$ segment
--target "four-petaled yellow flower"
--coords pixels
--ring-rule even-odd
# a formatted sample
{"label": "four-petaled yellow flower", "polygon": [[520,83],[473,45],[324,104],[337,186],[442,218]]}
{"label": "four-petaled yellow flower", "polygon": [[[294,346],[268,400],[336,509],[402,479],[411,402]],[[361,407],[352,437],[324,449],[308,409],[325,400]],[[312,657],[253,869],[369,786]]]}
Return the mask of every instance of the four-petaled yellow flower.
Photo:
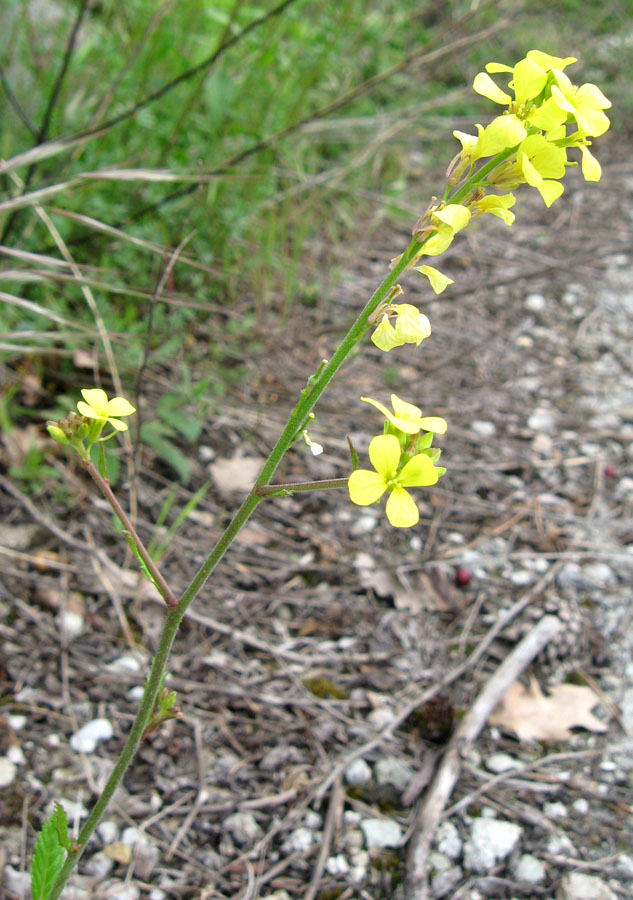
{"label": "four-petaled yellow flower", "polygon": [[435,485],[444,470],[434,466],[430,457],[423,453],[415,455],[398,471],[401,454],[400,444],[396,436],[389,434],[374,437],[369,446],[369,458],[376,471],[357,469],[351,475],[348,481],[349,497],[356,505],[367,506],[378,501],[385,492],[389,492],[386,508],[386,514],[391,526],[403,528],[414,526],[419,520],[419,512],[414,501],[405,488]]}
{"label": "four-petaled yellow flower", "polygon": [[[396,347],[409,343],[418,345],[431,334],[431,327],[427,316],[419,312],[417,308],[410,304],[390,304],[385,310],[381,320],[371,337],[372,342],[380,349],[387,352]],[[389,314],[396,314],[396,323],[395,327],[390,323]]]}
{"label": "four-petaled yellow flower", "polygon": [[115,397],[109,400],[105,391],[95,388],[93,389],[85,389],[81,391],[84,400],[77,402],[77,409],[82,416],[109,424],[117,431],[122,432],[128,429],[127,423],[119,421],[118,417],[131,415],[137,411],[129,401],[122,397]]}
{"label": "four-petaled yellow flower", "polygon": [[417,435],[421,431],[431,432],[435,434],[444,434],[447,429],[447,423],[443,418],[434,416],[424,417],[418,407],[403,400],[395,394],[391,394],[391,401],[393,409],[393,413],[381,403],[370,398],[361,397],[361,401],[369,403],[381,412],[394,428],[406,434]]}

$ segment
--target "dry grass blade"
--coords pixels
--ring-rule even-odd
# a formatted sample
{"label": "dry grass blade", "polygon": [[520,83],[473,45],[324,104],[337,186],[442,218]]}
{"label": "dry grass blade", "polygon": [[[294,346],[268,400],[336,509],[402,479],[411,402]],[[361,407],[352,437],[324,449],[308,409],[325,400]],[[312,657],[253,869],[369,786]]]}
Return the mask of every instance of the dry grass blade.
{"label": "dry grass blade", "polygon": [[94,333],[92,329],[84,325],[77,321],[69,319],[32,301],[8,293],[0,290],[0,301],[16,307],[22,308],[37,315],[43,316],[62,325],[90,334]]}

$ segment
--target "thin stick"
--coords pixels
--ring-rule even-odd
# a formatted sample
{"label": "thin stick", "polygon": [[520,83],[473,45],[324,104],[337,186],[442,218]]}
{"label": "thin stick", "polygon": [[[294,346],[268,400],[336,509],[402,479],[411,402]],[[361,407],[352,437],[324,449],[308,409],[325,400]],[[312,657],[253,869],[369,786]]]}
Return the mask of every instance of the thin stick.
{"label": "thin stick", "polygon": [[427,877],[428,856],[436,829],[459,776],[461,759],[476,739],[493,711],[508,688],[528,666],[549,641],[553,639],[563,628],[561,621],[556,616],[544,616],[514,649],[491,677],[456,731],[449,744],[443,759],[424,801],[418,811],[412,832],[408,855],[409,883],[408,900],[429,900],[430,895]]}
{"label": "thin stick", "polygon": [[330,798],[322,842],[312,876],[311,881],[303,900],[314,900],[320,885],[322,875],[330,849],[335,829],[340,818],[344,795],[342,787],[342,780],[339,776],[335,783]]}

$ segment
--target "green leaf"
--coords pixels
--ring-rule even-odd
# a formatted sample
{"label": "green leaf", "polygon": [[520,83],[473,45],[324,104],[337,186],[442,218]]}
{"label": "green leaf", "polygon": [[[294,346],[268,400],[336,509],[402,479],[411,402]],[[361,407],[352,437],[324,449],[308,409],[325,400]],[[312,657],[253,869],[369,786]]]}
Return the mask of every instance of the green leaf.
{"label": "green leaf", "polygon": [[53,886],[65,861],[65,852],[60,835],[64,835],[63,843],[68,843],[66,832],[66,816],[62,807],[58,804],[54,812],[44,824],[41,830],[36,843],[31,868],[31,888],[33,900],[45,900]]}

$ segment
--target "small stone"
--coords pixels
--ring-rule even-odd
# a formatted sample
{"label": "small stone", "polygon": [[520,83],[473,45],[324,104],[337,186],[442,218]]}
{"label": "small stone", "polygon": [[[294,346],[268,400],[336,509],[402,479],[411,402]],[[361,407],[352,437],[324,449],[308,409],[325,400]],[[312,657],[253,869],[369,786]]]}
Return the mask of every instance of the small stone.
{"label": "small stone", "polygon": [[25,759],[23,751],[21,747],[16,745],[13,745],[8,748],[7,753],[7,759],[11,762],[18,766],[24,764],[26,760]]}
{"label": "small stone", "polygon": [[373,531],[378,523],[378,518],[374,515],[365,514],[356,519],[350,529],[350,534],[355,537],[366,535]]}
{"label": "small stone", "polygon": [[469,871],[481,874],[487,873],[501,860],[505,859],[516,847],[520,839],[522,832],[521,827],[508,821],[489,818],[478,818],[473,821],[469,838],[464,845],[464,866]]}
{"label": "small stone", "polygon": [[392,724],[395,719],[395,714],[392,709],[385,707],[379,707],[371,711],[367,717],[368,723],[375,729],[380,731]]}
{"label": "small stone", "polygon": [[73,610],[67,609],[60,612],[56,618],[56,622],[64,643],[69,643],[81,634],[85,627],[85,616]]}
{"label": "small stone", "polygon": [[413,775],[412,769],[405,763],[396,757],[389,756],[378,761],[374,767],[375,777],[378,785],[390,785],[400,792],[404,792],[411,782]]}
{"label": "small stone", "polygon": [[556,415],[552,409],[545,407],[539,407],[529,416],[527,424],[529,429],[535,432],[543,431],[548,432],[553,431],[556,425]]}
{"label": "small stone", "polygon": [[588,801],[584,798],[579,798],[570,805],[574,811],[574,812],[581,816],[586,816],[589,811],[590,806]]}
{"label": "small stone", "polygon": [[349,827],[353,827],[358,826],[362,818],[360,814],[355,810],[348,809],[344,811],[343,818],[344,824]]}
{"label": "small stone", "polygon": [[4,887],[13,895],[17,897],[25,897],[30,896],[30,878],[29,873],[16,870],[11,865],[6,865],[3,870],[4,878]]}
{"label": "small stone", "polygon": [[333,876],[344,876],[348,874],[349,870],[349,865],[344,855],[339,853],[338,855],[327,858],[325,864],[325,868],[328,873]]}
{"label": "small stone", "polygon": [[136,673],[140,671],[143,664],[142,660],[138,654],[124,654],[106,665],[105,667],[107,671],[114,673]]}
{"label": "small stone", "polygon": [[322,816],[314,810],[308,809],[305,815],[305,826],[315,831],[319,830],[322,826],[323,822]]}
{"label": "small stone", "polygon": [[103,820],[97,827],[97,832],[104,844],[109,844],[113,843],[117,840],[119,833],[119,828],[115,821],[109,820]]}
{"label": "small stone", "polygon": [[306,827],[300,827],[290,833],[284,842],[283,847],[285,852],[306,852],[317,842],[318,838],[314,831]]}
{"label": "small stone", "polygon": [[454,889],[462,879],[462,872],[459,867],[454,865],[441,871],[436,871],[431,880],[431,889],[434,897],[439,900],[453,893]]}
{"label": "small stone", "polygon": [[518,569],[510,572],[509,579],[512,584],[518,587],[524,587],[532,583],[534,579],[533,573],[526,569]]}
{"label": "small stone", "polygon": [[27,722],[27,717],[21,714],[17,714],[11,715],[10,713],[6,718],[8,724],[10,728],[14,731],[19,731],[23,729]]}
{"label": "small stone", "polygon": [[617,585],[618,580],[616,575],[611,567],[605,563],[598,562],[585,565],[582,570],[587,582],[593,587],[598,588]]}
{"label": "small stone", "polygon": [[85,864],[84,869],[87,874],[95,876],[100,880],[106,878],[111,872],[114,866],[114,860],[107,856],[103,851],[99,851],[92,856]]}
{"label": "small stone", "polygon": [[569,837],[564,832],[558,831],[554,831],[548,839],[546,847],[548,853],[552,855],[559,855],[568,856],[576,858],[578,856],[578,852]]}
{"label": "small stone", "polygon": [[374,818],[362,820],[360,824],[365,838],[365,842],[368,850],[380,848],[398,847],[402,838],[402,828],[393,820]]}
{"label": "small stone", "polygon": [[543,804],[543,812],[547,817],[560,820],[567,818],[568,814],[567,808],[560,800]]}
{"label": "small stone", "polygon": [[364,759],[361,758],[353,760],[345,770],[344,777],[347,783],[356,786],[366,786],[372,779],[372,771],[370,767]]}
{"label": "small stone", "polygon": [[496,427],[493,422],[484,420],[473,420],[470,426],[477,436],[485,439],[493,437],[496,433]]}
{"label": "small stone", "polygon": [[629,500],[633,499],[633,478],[629,477],[624,477],[619,480],[614,492],[617,499],[625,500]]}
{"label": "small stone", "polygon": [[462,841],[457,827],[451,821],[444,821],[438,828],[436,834],[436,844],[439,852],[444,854],[452,860],[456,860],[460,857],[462,850]]}
{"label": "small stone", "polygon": [[496,774],[514,769],[519,765],[516,759],[506,753],[499,752],[491,755],[485,762],[486,769]]}
{"label": "small stone", "polygon": [[633,879],[633,857],[623,853],[618,856],[616,863],[617,869],[622,876],[628,880]]}
{"label": "small stone", "polygon": [[8,787],[14,781],[17,769],[16,765],[6,757],[0,757],[0,788]]}
{"label": "small stone", "polygon": [[281,744],[268,752],[261,760],[259,764],[259,768],[264,771],[275,771],[280,769],[284,765],[289,764],[297,764],[305,762],[305,756],[300,749],[292,745],[285,744]]}
{"label": "small stone", "polygon": [[544,311],[547,305],[545,297],[542,294],[534,293],[527,296],[524,301],[524,307],[529,311],[535,313],[539,313]]}
{"label": "small stone", "polygon": [[114,730],[110,721],[104,718],[97,718],[87,723],[74,734],[70,739],[69,744],[72,750],[76,752],[83,752],[87,754],[93,753],[98,743],[102,741],[110,739],[114,734]]}
{"label": "small stone", "polygon": [[262,836],[263,832],[253,815],[249,812],[237,812],[227,817],[223,824],[225,828],[232,836],[237,843],[241,845],[250,844]]}
{"label": "small stone", "polygon": [[514,874],[517,880],[521,882],[525,882],[531,885],[539,884],[545,880],[546,874],[546,870],[543,862],[536,857],[530,854],[523,854],[520,857],[514,869]]}
{"label": "small stone", "polygon": [[101,894],[109,900],[139,900],[140,896],[140,888],[135,884],[130,882],[126,883],[120,882],[110,881],[99,885]]}
{"label": "small stone", "polygon": [[531,441],[531,448],[533,452],[541,456],[546,457],[550,456],[553,452],[554,446],[554,442],[551,436],[539,431]]}
{"label": "small stone", "polygon": [[557,896],[558,900],[616,900],[616,896],[607,885],[598,877],[577,872],[573,872],[563,875]]}

